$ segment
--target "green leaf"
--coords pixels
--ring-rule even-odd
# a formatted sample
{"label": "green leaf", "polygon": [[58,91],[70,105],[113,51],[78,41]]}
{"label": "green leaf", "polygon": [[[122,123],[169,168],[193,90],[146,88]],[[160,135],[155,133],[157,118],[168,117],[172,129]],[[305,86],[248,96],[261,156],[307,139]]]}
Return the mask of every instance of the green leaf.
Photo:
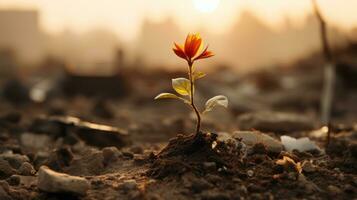
{"label": "green leaf", "polygon": [[189,80],[185,78],[174,78],[176,79],[172,79],[172,84],[173,88],[178,94],[186,96],[191,94],[190,90],[191,85]]}
{"label": "green leaf", "polygon": [[162,93],[160,94],[155,97],[155,100],[160,99],[177,99],[181,100],[185,103],[189,104],[189,101],[183,98],[171,93]]}
{"label": "green leaf", "polygon": [[194,72],[193,75],[193,79],[196,80],[202,78],[206,76],[206,74],[202,72]]}
{"label": "green leaf", "polygon": [[222,106],[226,108],[228,107],[228,99],[227,97],[222,95],[217,95],[219,96],[216,96],[208,100],[207,101],[205,105],[205,109],[203,113],[211,111],[214,107],[218,106]]}

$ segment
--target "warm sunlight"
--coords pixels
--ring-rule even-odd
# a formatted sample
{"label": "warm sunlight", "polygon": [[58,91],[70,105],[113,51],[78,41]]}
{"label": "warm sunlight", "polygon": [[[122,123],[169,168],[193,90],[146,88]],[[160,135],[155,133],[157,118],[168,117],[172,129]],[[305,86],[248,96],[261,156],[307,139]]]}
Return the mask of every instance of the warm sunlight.
{"label": "warm sunlight", "polygon": [[220,2],[220,0],[194,0],[194,4],[197,10],[201,11],[199,12],[203,12],[207,13],[215,11],[218,6]]}
{"label": "warm sunlight", "polygon": [[78,200],[113,199],[191,200],[268,199],[282,200],[311,199],[357,199],[357,0],[76,0],[0,0],[0,200],[25,199],[47,200],[74,199]]}

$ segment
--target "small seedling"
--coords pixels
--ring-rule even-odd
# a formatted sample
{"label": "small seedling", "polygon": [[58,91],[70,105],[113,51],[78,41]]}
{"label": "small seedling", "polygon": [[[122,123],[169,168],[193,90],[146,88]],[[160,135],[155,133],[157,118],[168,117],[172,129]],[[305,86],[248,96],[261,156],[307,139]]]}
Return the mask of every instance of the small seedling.
{"label": "small seedling", "polygon": [[197,118],[196,131],[196,136],[200,134],[201,119],[201,115],[212,110],[215,106],[219,106],[228,107],[228,100],[226,96],[220,95],[214,97],[208,100],[205,105],[205,108],[201,113],[198,109],[194,102],[195,84],[196,81],[206,76],[206,74],[200,71],[196,71],[195,66],[194,67],[195,62],[201,59],[205,59],[213,56],[212,52],[208,50],[208,45],[200,54],[199,51],[203,48],[202,40],[199,34],[188,34],[186,38],[185,44],[183,46],[176,43],[175,42],[173,50],[176,55],[186,61],[188,65],[188,78],[178,78],[172,79],[172,86],[178,95],[171,93],[162,93],[155,97],[155,99],[160,99],[169,98],[178,99],[189,105],[195,113]]}

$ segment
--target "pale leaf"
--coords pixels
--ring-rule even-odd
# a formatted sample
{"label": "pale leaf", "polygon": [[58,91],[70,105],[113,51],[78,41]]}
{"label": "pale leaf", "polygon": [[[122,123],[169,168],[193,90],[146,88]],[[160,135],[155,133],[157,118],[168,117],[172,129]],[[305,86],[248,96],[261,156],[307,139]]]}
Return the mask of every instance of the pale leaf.
{"label": "pale leaf", "polygon": [[227,97],[222,95],[217,95],[219,96],[216,96],[208,100],[207,101],[205,105],[205,109],[203,113],[211,111],[214,107],[218,106],[222,106],[226,108],[228,107],[228,99]]}
{"label": "pale leaf", "polygon": [[155,97],[155,100],[160,99],[166,99],[170,98],[173,99],[177,99],[181,100],[185,103],[189,104],[189,101],[183,98],[171,93],[162,93],[160,94]]}
{"label": "pale leaf", "polygon": [[171,93],[162,93],[158,95],[155,97],[155,100],[160,99],[164,99],[169,98],[176,99],[180,98],[176,95]]}

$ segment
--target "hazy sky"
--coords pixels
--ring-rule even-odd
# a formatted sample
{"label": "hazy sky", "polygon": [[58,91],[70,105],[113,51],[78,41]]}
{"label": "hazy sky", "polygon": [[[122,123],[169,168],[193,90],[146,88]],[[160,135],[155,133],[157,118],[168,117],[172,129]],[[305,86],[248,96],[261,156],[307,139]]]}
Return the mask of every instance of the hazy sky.
{"label": "hazy sky", "polygon": [[[10,9],[14,8],[21,9],[39,9],[41,17],[41,27],[48,32],[58,32],[68,28],[80,32],[86,31],[95,27],[99,27],[113,30],[123,39],[134,39],[139,30],[141,24],[145,18],[156,21],[160,21],[171,15],[184,31],[190,32],[197,27],[203,27],[212,32],[221,33],[228,30],[242,10],[252,10],[259,16],[273,26],[278,27],[287,15],[294,21],[298,23],[306,13],[311,12],[311,4],[310,0],[0,0],[0,9]],[[349,28],[353,26],[357,26],[357,0],[318,0],[322,11],[329,21],[339,25],[343,28]]]}

